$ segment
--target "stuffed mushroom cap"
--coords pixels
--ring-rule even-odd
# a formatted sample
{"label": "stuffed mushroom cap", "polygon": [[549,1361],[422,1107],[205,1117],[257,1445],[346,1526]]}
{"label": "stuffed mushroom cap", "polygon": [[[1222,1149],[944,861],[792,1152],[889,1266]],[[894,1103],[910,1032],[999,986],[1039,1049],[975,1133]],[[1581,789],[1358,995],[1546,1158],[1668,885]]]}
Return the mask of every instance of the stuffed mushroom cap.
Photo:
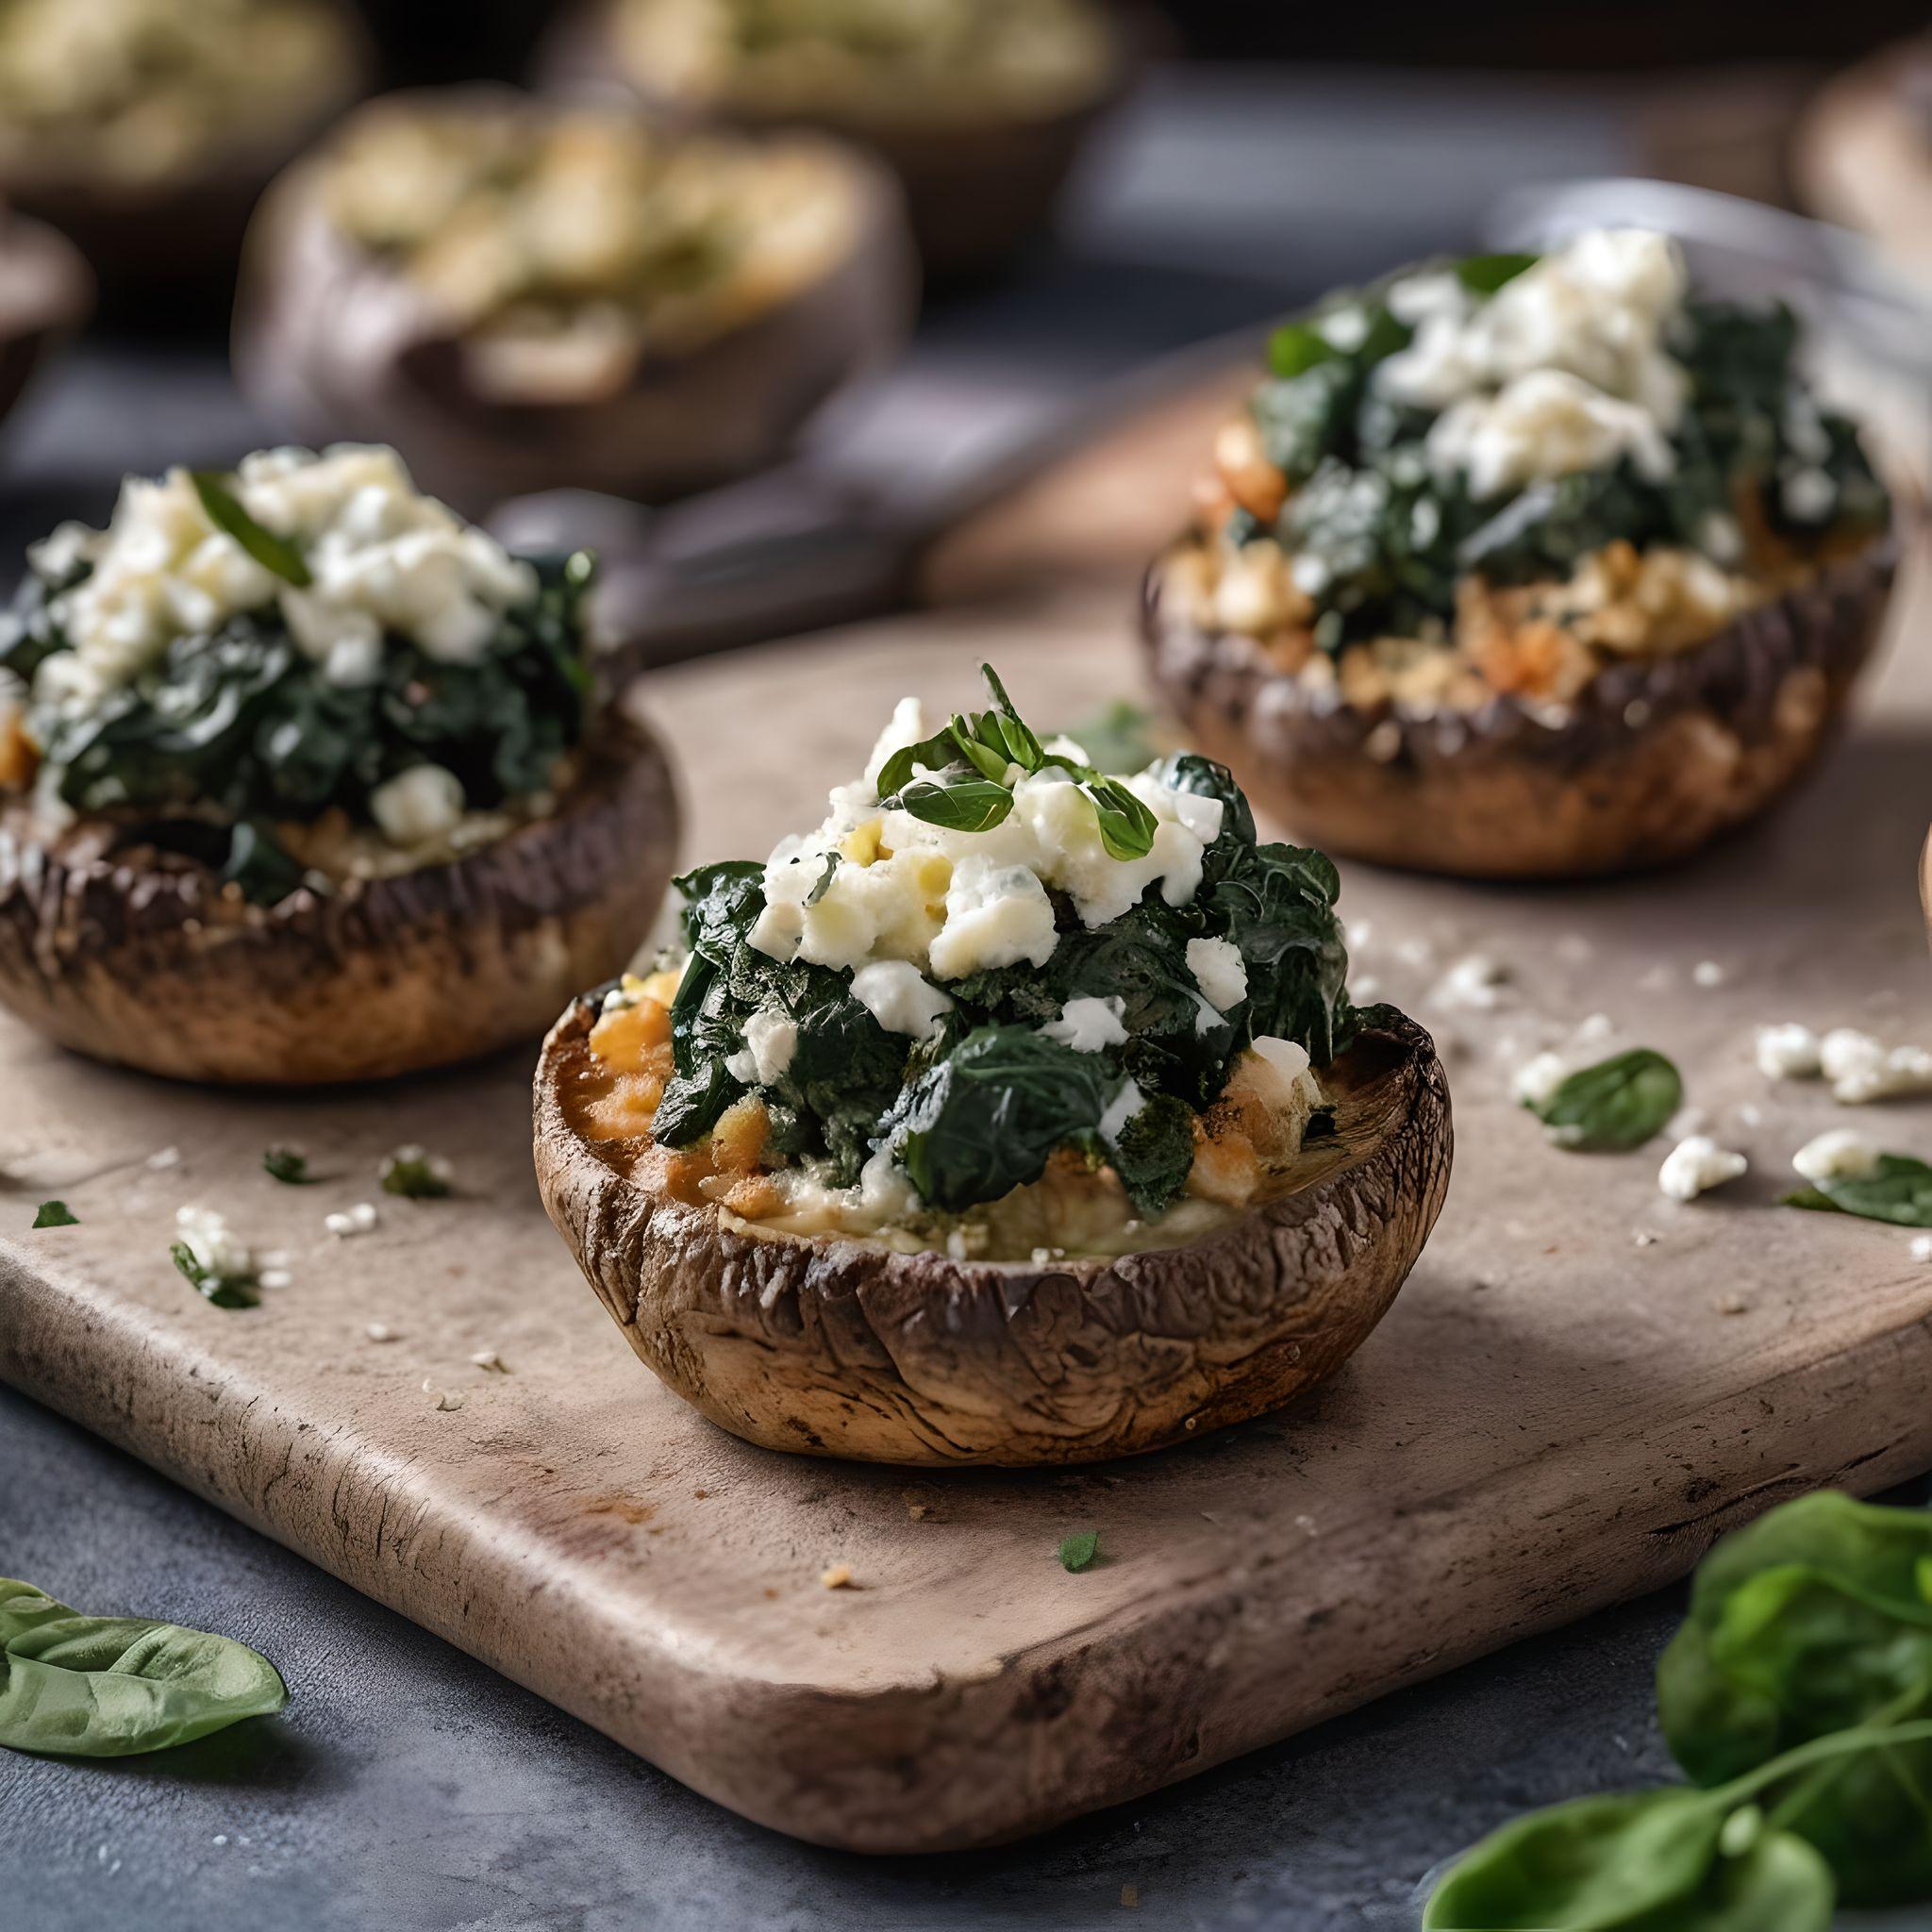
{"label": "stuffed mushroom cap", "polygon": [[1292,829],[1343,854],[1472,876],[1565,878],[1678,859],[1758,813],[1809,768],[1829,737],[1879,631],[1896,563],[1889,504],[1849,422],[1815,402],[1794,372],[1794,319],[1696,295],[1673,242],[1639,230],[1587,234],[1548,257],[1484,257],[1416,270],[1333,301],[1278,332],[1251,409],[1221,431],[1198,525],[1155,562],[1144,591],[1143,629],[1153,684],[1191,732]]}
{"label": "stuffed mushroom cap", "polygon": [[620,970],[647,934],[673,866],[678,808],[666,758],[648,726],[594,691],[583,615],[590,559],[519,559],[415,490],[391,451],[356,448],[251,457],[227,479],[183,473],[129,482],[107,531],[68,525],[29,553],[31,571],[0,636],[0,1003],[65,1046],[171,1077],[283,1085],[375,1078],[462,1059],[542,1032],[564,990]]}
{"label": "stuffed mushroom cap", "polygon": [[1042,224],[1092,129],[1129,85],[1133,62],[1121,22],[1096,0],[589,0],[554,35],[546,67],[561,82],[618,81],[657,111],[754,129],[812,126],[863,143],[891,169],[904,187],[923,262],[940,278],[974,275],[996,265]]}
{"label": "stuffed mushroom cap", "polygon": [[304,438],[380,436],[400,447],[428,486],[473,507],[551,487],[584,487],[656,501],[770,463],[820,404],[896,349],[911,318],[911,254],[894,185],[864,158],[823,140],[676,134],[623,108],[558,105],[495,89],[462,89],[399,94],[368,105],[277,182],[265,198],[248,240],[234,334],[237,378],[264,414]]}
{"label": "stuffed mushroom cap", "polygon": [[180,294],[207,276],[219,288],[232,267],[250,208],[265,183],[317,130],[367,89],[371,57],[355,9],[333,0],[16,0],[0,13],[0,195],[72,235],[110,287],[164,285]]}
{"label": "stuffed mushroom cap", "polygon": [[597,1010],[577,1004],[547,1038],[536,1079],[536,1165],[546,1209],[632,1348],[661,1379],[722,1427],[769,1448],[917,1466],[1072,1464],[1154,1450],[1281,1407],[1334,1372],[1374,1330],[1422,1251],[1446,1193],[1452,1145],[1447,1083],[1427,1035],[1401,1015],[1376,1013],[1330,1069],[1323,1090],[1335,1106],[1334,1137],[1312,1142],[1279,1193],[1224,1229],[1188,1245],[1108,1257],[1026,1260],[955,1259],[942,1250],[908,1254],[877,1241],[767,1232],[711,1205],[671,1198],[605,1143],[587,1139],[573,1097],[594,1074],[587,1042]]}

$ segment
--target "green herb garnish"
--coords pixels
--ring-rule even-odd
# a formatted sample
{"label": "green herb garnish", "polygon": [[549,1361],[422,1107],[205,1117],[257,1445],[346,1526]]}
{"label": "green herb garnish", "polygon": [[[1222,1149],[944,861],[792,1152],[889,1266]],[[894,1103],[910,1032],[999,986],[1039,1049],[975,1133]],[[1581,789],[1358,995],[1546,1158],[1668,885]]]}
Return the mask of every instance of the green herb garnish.
{"label": "green herb garnish", "polygon": [[1062,1568],[1071,1574],[1086,1570],[1093,1564],[1098,1554],[1099,1537],[1098,1532],[1087,1531],[1073,1534],[1063,1539],[1058,1547],[1058,1557]]}
{"label": "green herb garnish", "polygon": [[1657,1707],[1664,1737],[1692,1784],[1591,1798],[1536,1812],[1499,1830],[1461,1858],[1433,1890],[1424,1920],[1425,1932],[1534,1925],[1554,1932],[1826,1932],[1836,1905],[1891,1905],[1932,1899],[1932,1513],[1868,1505],[1828,1491],[1785,1505],[1722,1541],[1697,1569],[1689,1616],[1657,1666]]}
{"label": "green herb garnish", "polygon": [[0,1746],[29,1752],[96,1757],[127,1756],[183,1744],[252,1716],[274,1714],[286,1704],[286,1689],[273,1665],[257,1652],[230,1639],[146,1619],[86,1617],[16,1579],[0,1579]]}
{"label": "green herb garnish", "polygon": [[1637,1047],[1569,1074],[1546,1102],[1524,1104],[1543,1122],[1554,1143],[1567,1149],[1591,1151],[1628,1151],[1654,1138],[1682,1104],[1684,1087],[1676,1067],[1659,1052]]}
{"label": "green herb garnish", "polygon": [[176,1269],[209,1303],[225,1309],[251,1308],[259,1305],[259,1297],[253,1275],[221,1275],[204,1267],[187,1242],[178,1240],[171,1244],[170,1253]]}
{"label": "green herb garnish", "polygon": [[[951,830],[988,831],[1008,818],[1012,808],[1011,773],[1033,774],[1052,764],[1067,772],[1092,804],[1104,849],[1118,860],[1141,857],[1151,850],[1158,824],[1149,808],[1118,778],[1059,753],[1050,753],[1020,717],[991,666],[981,665],[992,708],[973,714],[956,714],[942,732],[893,754],[878,773],[877,789],[883,805]],[[937,775],[915,779],[919,768]]]}
{"label": "green herb garnish", "polygon": [[78,1217],[73,1214],[64,1202],[59,1200],[49,1200],[39,1205],[32,1225],[34,1229],[78,1224]]}
{"label": "green herb garnish", "polygon": [[206,513],[216,526],[235,540],[248,555],[275,575],[300,590],[311,587],[314,579],[296,543],[268,529],[251,515],[219,475],[205,471],[190,472],[190,478]]}
{"label": "green herb garnish", "polygon": [[1463,258],[1457,265],[1456,275],[1464,287],[1476,293],[1485,295],[1491,294],[1536,264],[1541,257],[1533,253],[1502,252]]}
{"label": "green herb garnish", "polygon": [[384,1158],[379,1168],[380,1184],[384,1191],[409,1199],[446,1198],[451,1193],[451,1173],[447,1160],[429,1155],[421,1146],[403,1146]]}
{"label": "green herb garnish", "polygon": [[264,1150],[261,1159],[262,1168],[272,1178],[288,1185],[311,1185],[317,1177],[308,1173],[306,1154],[291,1146],[275,1145]]}
{"label": "green herb garnish", "polygon": [[1882,1153],[1873,1172],[1853,1177],[1833,1177],[1795,1191],[1782,1197],[1781,1205],[1822,1211],[1840,1212],[1907,1227],[1932,1228],[1932,1166],[1914,1157]]}

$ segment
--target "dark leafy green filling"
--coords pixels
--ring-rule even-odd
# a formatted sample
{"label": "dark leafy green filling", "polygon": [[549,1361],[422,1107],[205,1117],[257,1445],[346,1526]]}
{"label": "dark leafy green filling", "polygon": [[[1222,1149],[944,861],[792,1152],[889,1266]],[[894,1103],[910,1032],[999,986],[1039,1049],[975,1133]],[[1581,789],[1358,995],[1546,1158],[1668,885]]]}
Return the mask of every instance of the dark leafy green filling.
{"label": "dark leafy green filling", "polygon": [[[1239,511],[1228,527],[1235,542],[1269,535],[1321,567],[1315,640],[1324,650],[1375,636],[1422,636],[1453,619],[1457,580],[1474,572],[1501,584],[1567,577],[1580,559],[1614,541],[1709,549],[1713,516],[1731,516],[1747,494],[1774,533],[1801,545],[1828,532],[1882,528],[1890,508],[1849,420],[1814,404],[1794,366],[1798,325],[1790,308],[1692,299],[1669,347],[1690,379],[1688,403],[1672,439],[1675,467],[1662,482],[1646,480],[1628,460],[1475,501],[1460,479],[1436,476],[1423,446],[1435,413],[1395,402],[1374,389],[1372,371],[1412,341],[1413,330],[1390,312],[1387,283],[1332,297],[1308,317],[1283,325],[1271,341],[1271,375],[1251,401],[1267,457],[1287,475],[1292,492],[1273,525]],[[1534,261],[1530,256],[1472,257],[1455,266],[1466,287],[1485,298]],[[1349,308],[1361,311],[1362,340],[1348,351],[1335,347],[1316,325]],[[1795,515],[1783,486],[1798,475],[1822,475],[1831,485]]]}
{"label": "dark leafy green filling", "polygon": [[[1058,1149],[1113,1164],[1137,1212],[1157,1215],[1181,1192],[1193,1157],[1193,1117],[1222,1095],[1235,1061],[1257,1035],[1294,1039],[1320,1067],[1346,1044],[1353,1025],[1333,865],[1318,852],[1258,841],[1247,802],[1224,767],[1186,754],[1160,768],[1166,785],[1220,800],[1224,818],[1192,902],[1168,907],[1156,884],[1123,916],[1090,931],[1064,896],[1054,894],[1058,942],[1043,969],[1021,962],[942,983],[954,1004],[929,1041],[886,1030],[850,991],[850,972],[770,958],[748,936],[764,905],[762,865],[740,860],[703,867],[680,879],[690,960],[671,1012],[675,1071],[656,1116],[655,1138],[676,1148],[697,1142],[750,1088],[729,1071],[754,1012],[774,1006],[796,1024],[796,1046],[787,1070],[759,1090],[772,1120],[769,1146],[778,1155],[824,1161],[834,1185],[851,1186],[876,1145],[889,1141],[925,1205],[956,1213],[1039,1178]],[[1188,941],[1207,936],[1232,941],[1247,964],[1248,996],[1217,1023],[1203,1026],[1203,999],[1185,958]],[[1120,998],[1126,1041],[1096,1052],[1078,1051],[1039,1030],[1079,997]],[[1147,1102],[1108,1142],[1099,1124],[1130,1078]]]}
{"label": "dark leafy green filling", "polygon": [[[179,636],[152,669],[82,710],[36,704],[27,721],[60,800],[80,812],[122,811],[181,819],[158,840],[205,858],[258,903],[274,903],[302,881],[302,870],[275,840],[276,822],[312,820],[334,808],[367,824],[371,791],[389,779],[425,761],[448,769],[461,781],[468,808],[487,810],[546,787],[559,758],[582,741],[591,704],[583,604],[595,569],[587,553],[530,557],[540,586],[531,602],[508,611],[475,664],[441,663],[400,634],[387,637],[377,681],[358,687],[334,684],[294,642],[273,607],[235,617],[212,632]],[[54,598],[85,577],[86,567],[56,583],[29,574],[0,625],[0,668],[27,679],[47,658],[72,648],[54,615]]]}

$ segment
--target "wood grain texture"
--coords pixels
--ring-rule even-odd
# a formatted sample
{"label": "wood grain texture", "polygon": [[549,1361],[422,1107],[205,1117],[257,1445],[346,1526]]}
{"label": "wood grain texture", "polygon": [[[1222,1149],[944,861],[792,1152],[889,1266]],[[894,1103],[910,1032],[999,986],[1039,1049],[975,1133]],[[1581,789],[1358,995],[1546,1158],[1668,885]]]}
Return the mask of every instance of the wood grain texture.
{"label": "wood grain texture", "polygon": [[[1344,1370],[1302,1405],[1174,1452],[1066,1474],[904,1471],[784,1457],[713,1429],[640,1366],[543,1218],[527,1156],[529,1054],[391,1090],[279,1098],[172,1088],[91,1065],[0,1024],[0,1374],[739,1810],[804,1838],[882,1852],[996,1841],[1156,1787],[1687,1569],[1717,1532],[1781,1496],[1827,1480],[1866,1491],[1932,1464],[1932,1274],[1896,1228],[1775,1208],[1793,1148],[1845,1116],[1817,1085],[1766,1082],[1751,1061],[1756,1023],[1862,1024],[1890,1039],[1932,1039],[1925,939],[1914,881],[1932,731],[1922,598],[1852,741],[1785,810],[1685,869],[1650,879],[1529,892],[1349,870],[1342,910],[1369,926],[1355,969],[1436,1029],[1456,1097],[1457,1171],[1438,1233],[1388,1318]],[[812,814],[826,780],[856,768],[889,701],[906,688],[957,705],[988,654],[1041,724],[1072,723],[1135,681],[1131,577],[1057,605],[916,620],[677,671],[654,681],[650,708],[684,761],[694,855],[755,853]],[[1715,1133],[1754,1158],[1747,1179],[1690,1208],[1665,1203],[1654,1184],[1663,1142],[1625,1158],[1557,1154],[1508,1095],[1514,1065],[1595,1009],[1677,1058]],[[167,1264],[175,1206],[210,1203],[261,1247],[288,1247],[293,1282],[244,1314],[202,1304]],[[414,1139],[456,1159],[461,1197],[416,1206],[375,1194],[378,1156]],[[1478,945],[1511,973],[1491,1011],[1432,1005],[1444,968]],[[1856,1117],[1889,1146],[1932,1155],[1932,1107],[1911,1103]],[[263,1144],[303,1141],[322,1185],[281,1189],[258,1170]],[[739,762],[752,732],[782,719],[789,751],[747,785]],[[382,1200],[378,1229],[347,1242],[324,1234],[325,1210]],[[1071,1576],[1054,1559],[1061,1536],[1097,1529],[1106,1561]],[[81,1224],[28,1234],[34,1201],[65,1197]],[[858,1587],[828,1591],[820,1572],[841,1562]]]}

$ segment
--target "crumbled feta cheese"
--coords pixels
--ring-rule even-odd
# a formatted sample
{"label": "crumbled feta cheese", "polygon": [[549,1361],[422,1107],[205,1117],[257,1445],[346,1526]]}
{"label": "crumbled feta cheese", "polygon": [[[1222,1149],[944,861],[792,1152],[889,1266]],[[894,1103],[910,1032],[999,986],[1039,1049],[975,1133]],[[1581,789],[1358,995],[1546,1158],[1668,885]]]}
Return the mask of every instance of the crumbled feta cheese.
{"label": "crumbled feta cheese", "polygon": [[1721,964],[1713,960],[1707,959],[1697,963],[1692,969],[1691,977],[1694,986],[1704,990],[1712,990],[1724,984],[1727,976],[1725,970]]}
{"label": "crumbled feta cheese", "polygon": [[463,787],[455,774],[442,767],[427,763],[412,766],[375,788],[370,794],[370,811],[378,828],[391,844],[406,848],[426,844],[446,838],[461,820],[465,803]]}
{"label": "crumbled feta cheese", "polygon": [[1506,995],[1503,990],[1508,979],[1507,970],[1486,955],[1469,955],[1452,966],[1430,995],[1431,1003],[1439,1007],[1473,1010],[1491,1010],[1501,1005]]}
{"label": "crumbled feta cheese", "polygon": [[1854,1028],[1835,1028],[1820,1041],[1820,1065],[1837,1101],[1847,1106],[1932,1091],[1932,1051],[1911,1043],[1888,1049],[1873,1037]]}
{"label": "crumbled feta cheese", "polygon": [[1669,1198],[1687,1203],[1706,1191],[1744,1174],[1749,1163],[1742,1154],[1724,1149],[1708,1136],[1697,1134],[1681,1141],[1665,1158],[1658,1173],[1658,1188]]}
{"label": "crumbled feta cheese", "polygon": [[971,852],[956,864],[945,897],[945,923],[931,941],[928,956],[933,974],[942,980],[1023,960],[1043,967],[1058,941],[1052,906],[1040,875],[1024,864],[1001,863],[991,857]]}
{"label": "crumbled feta cheese", "polygon": [[1642,407],[1604,394],[1580,377],[1559,370],[1540,370],[1514,379],[1493,396],[1466,398],[1446,409],[1431,426],[1424,442],[1432,465],[1440,475],[1466,475],[1471,496],[1479,502],[1521,488],[1533,481],[1613,467],[1626,456],[1645,479],[1660,483],[1674,470],[1674,455],[1667,434]]}
{"label": "crumbled feta cheese", "polygon": [[748,1086],[769,1085],[780,1078],[789,1068],[797,1045],[797,1026],[790,1014],[774,1004],[765,1004],[746,1020],[743,1049],[726,1058],[726,1068],[732,1076]]}
{"label": "crumbled feta cheese", "polygon": [[182,1158],[180,1149],[173,1144],[160,1149],[147,1158],[145,1164],[149,1170],[158,1172],[169,1170],[180,1165]]}
{"label": "crumbled feta cheese", "polygon": [[1922,1234],[1914,1237],[1908,1244],[1908,1251],[1912,1259],[1922,1262],[1932,1261],[1932,1235]]}
{"label": "crumbled feta cheese", "polygon": [[198,1266],[208,1274],[227,1281],[250,1276],[254,1270],[253,1255],[248,1247],[234,1235],[223,1214],[198,1204],[179,1207],[175,1218],[177,1239],[187,1247]]}
{"label": "crumbled feta cheese", "polygon": [[1536,1110],[1541,1110],[1548,1106],[1573,1070],[1571,1062],[1564,1055],[1547,1050],[1535,1056],[1517,1070],[1513,1083],[1515,1096],[1519,1101]]}
{"label": "crumbled feta cheese", "polygon": [[416,490],[399,458],[388,448],[343,444],[318,455],[284,448],[244,458],[233,491],[251,517],[298,546],[313,582],[300,591],[263,566],[208,518],[187,470],[176,468],[161,479],[127,478],[107,530],[75,534],[63,525],[38,554],[62,573],[83,560],[92,566],[85,579],[54,598],[51,612],[75,647],[45,659],[35,679],[36,697],[92,701],[141,674],[180,634],[215,628],[234,615],[277,607],[296,645],[343,683],[367,683],[375,673],[374,648],[387,631],[409,638],[429,657],[459,664],[477,660],[508,609],[535,596],[536,575],[490,537]]}
{"label": "crumbled feta cheese", "polygon": [[1045,1035],[1082,1052],[1094,1052],[1127,1041],[1128,1035],[1124,1024],[1125,1001],[1119,995],[1104,997],[1078,997],[1066,1002],[1059,1016],[1039,1029]]}
{"label": "crumbled feta cheese", "polygon": [[939,1032],[941,1019],[955,1005],[950,996],[927,981],[911,962],[897,959],[876,961],[859,968],[854,974],[850,991],[885,1030],[926,1041]]}
{"label": "crumbled feta cheese", "polygon": [[1129,1077],[1124,1083],[1102,1115],[1097,1128],[1101,1137],[1109,1145],[1116,1144],[1125,1127],[1145,1108],[1145,1096],[1136,1082]]}
{"label": "crumbled feta cheese", "polygon": [[1187,965],[1202,993],[1219,1015],[1228,1014],[1246,998],[1248,984],[1245,964],[1237,946],[1223,938],[1198,937],[1188,940],[1185,951]]}
{"label": "crumbled feta cheese", "polygon": [[263,1268],[257,1277],[258,1286],[265,1290],[273,1291],[289,1287],[292,1281],[292,1274],[285,1268]]}
{"label": "crumbled feta cheese", "polygon": [[1252,1053],[1275,1085],[1277,1093],[1284,1101],[1308,1074],[1310,1062],[1307,1050],[1297,1042],[1280,1037],[1256,1036],[1251,1044]]}
{"label": "crumbled feta cheese", "polygon": [[378,1223],[378,1211],[374,1203],[362,1202],[342,1212],[332,1212],[325,1215],[325,1226],[329,1233],[340,1238],[347,1238],[370,1232]]}
{"label": "crumbled feta cheese", "polygon": [[1756,1059],[1760,1072],[1769,1079],[1795,1079],[1818,1077],[1822,1070],[1819,1038],[1807,1027],[1795,1022],[1758,1026],[1756,1037]]}
{"label": "crumbled feta cheese", "polygon": [[379,1322],[367,1324],[364,1332],[368,1340],[374,1342],[386,1343],[399,1339],[398,1333],[387,1324]]}
{"label": "crumbled feta cheese", "polygon": [[1817,1184],[1835,1179],[1858,1179],[1875,1172],[1881,1153],[1852,1129],[1833,1129],[1813,1138],[1792,1156],[1792,1167],[1804,1178]]}

